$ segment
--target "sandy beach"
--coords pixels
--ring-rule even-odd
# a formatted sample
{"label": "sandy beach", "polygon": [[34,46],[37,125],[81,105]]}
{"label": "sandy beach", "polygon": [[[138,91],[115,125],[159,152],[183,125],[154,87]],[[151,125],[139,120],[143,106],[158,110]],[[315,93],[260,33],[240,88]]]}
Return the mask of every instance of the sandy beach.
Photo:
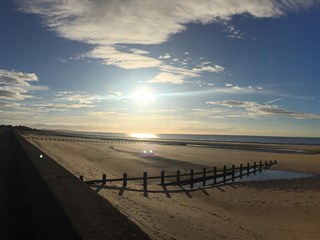
{"label": "sandy beach", "polygon": [[[210,168],[214,166],[218,167],[236,165],[262,161],[277,160],[278,164],[274,166],[275,169],[309,173],[319,175],[311,178],[286,180],[272,180],[261,182],[239,182],[217,187],[210,187],[187,191],[175,186],[162,187],[158,185],[159,180],[150,181],[147,192],[143,192],[142,182],[129,182],[127,189],[121,189],[122,182],[108,183],[104,186],[93,184],[92,189],[107,199],[141,227],[154,239],[320,239],[319,223],[320,219],[320,159],[319,154],[310,154],[319,151],[319,146],[248,144],[235,143],[217,147],[161,145],[146,143],[94,142],[69,142],[42,140],[33,140],[29,138],[31,142],[75,175],[83,175],[85,180],[100,179],[102,174],[107,174],[107,178],[121,178],[123,173],[127,173],[129,177],[141,177],[143,172],[148,172],[148,176],[159,175],[163,169],[166,173],[174,173],[178,170],[187,171],[191,169],[200,170],[204,167]],[[155,158],[145,158],[141,156],[144,150],[153,151]],[[298,150],[287,152],[278,152],[274,149],[285,149]]]}

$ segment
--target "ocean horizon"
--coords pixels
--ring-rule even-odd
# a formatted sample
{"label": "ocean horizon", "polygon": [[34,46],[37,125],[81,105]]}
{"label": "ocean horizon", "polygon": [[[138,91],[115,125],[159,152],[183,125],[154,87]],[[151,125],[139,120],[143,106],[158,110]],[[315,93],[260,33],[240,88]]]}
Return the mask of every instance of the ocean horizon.
{"label": "ocean horizon", "polygon": [[274,136],[259,136],[237,135],[223,135],[189,134],[141,134],[140,133],[141,137],[136,137],[140,134],[119,133],[105,132],[92,132],[76,131],[72,131],[72,133],[82,134],[96,137],[117,138],[147,139],[170,140],[188,140],[195,141],[230,142],[244,142],[251,143],[288,144],[297,144],[316,145],[320,145],[320,137],[296,137]]}

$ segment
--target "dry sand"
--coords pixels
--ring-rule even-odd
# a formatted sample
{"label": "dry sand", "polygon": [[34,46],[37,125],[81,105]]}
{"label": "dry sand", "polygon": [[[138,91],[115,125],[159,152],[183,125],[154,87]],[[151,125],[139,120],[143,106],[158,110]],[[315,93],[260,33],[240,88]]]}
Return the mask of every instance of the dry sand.
{"label": "dry sand", "polygon": [[[105,186],[96,185],[91,187],[107,199],[134,221],[138,223],[153,239],[298,239],[320,239],[320,176],[312,178],[295,180],[276,180],[252,183],[235,183],[223,186],[187,191],[177,187],[171,186],[164,189],[158,185],[159,180],[150,181],[147,192],[144,192],[141,182],[129,182],[127,189],[121,190],[121,183],[109,183]],[[132,177],[142,176],[142,172],[146,171],[150,175],[159,175],[161,170],[172,173],[177,170],[186,171],[192,168],[200,170],[204,167],[221,167],[225,165],[274,160],[278,160],[277,169],[320,174],[320,154],[277,153],[260,151],[232,149],[145,144],[111,143],[65,142],[29,140],[66,168],[77,176],[82,175],[87,179],[100,179],[102,174],[106,173],[108,178],[121,177],[123,172]],[[153,150],[156,156],[155,160],[140,157],[142,150]],[[318,151],[320,147],[299,146],[282,146],[280,147]]]}

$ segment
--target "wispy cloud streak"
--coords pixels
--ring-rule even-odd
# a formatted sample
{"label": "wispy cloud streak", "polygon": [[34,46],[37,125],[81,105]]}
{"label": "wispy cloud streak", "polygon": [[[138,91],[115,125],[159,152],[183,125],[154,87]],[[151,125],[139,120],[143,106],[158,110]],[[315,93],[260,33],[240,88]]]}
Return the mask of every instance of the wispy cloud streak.
{"label": "wispy cloud streak", "polygon": [[297,119],[320,119],[320,115],[318,114],[305,113],[301,112],[291,111],[280,107],[276,105],[264,104],[260,104],[256,102],[248,101],[243,101],[227,100],[225,101],[208,101],[207,104],[212,105],[216,105],[228,107],[233,108],[241,108],[246,110],[247,114],[247,116],[252,117],[259,117],[276,116],[291,117]]}

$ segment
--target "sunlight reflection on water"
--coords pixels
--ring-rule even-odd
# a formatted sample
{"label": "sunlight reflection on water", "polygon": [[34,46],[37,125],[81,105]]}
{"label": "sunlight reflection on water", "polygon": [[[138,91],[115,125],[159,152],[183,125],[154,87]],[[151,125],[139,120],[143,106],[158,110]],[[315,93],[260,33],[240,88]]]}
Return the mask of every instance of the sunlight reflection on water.
{"label": "sunlight reflection on water", "polygon": [[155,134],[145,133],[132,133],[134,134],[130,134],[130,137],[142,139],[150,139],[157,138],[159,137]]}

